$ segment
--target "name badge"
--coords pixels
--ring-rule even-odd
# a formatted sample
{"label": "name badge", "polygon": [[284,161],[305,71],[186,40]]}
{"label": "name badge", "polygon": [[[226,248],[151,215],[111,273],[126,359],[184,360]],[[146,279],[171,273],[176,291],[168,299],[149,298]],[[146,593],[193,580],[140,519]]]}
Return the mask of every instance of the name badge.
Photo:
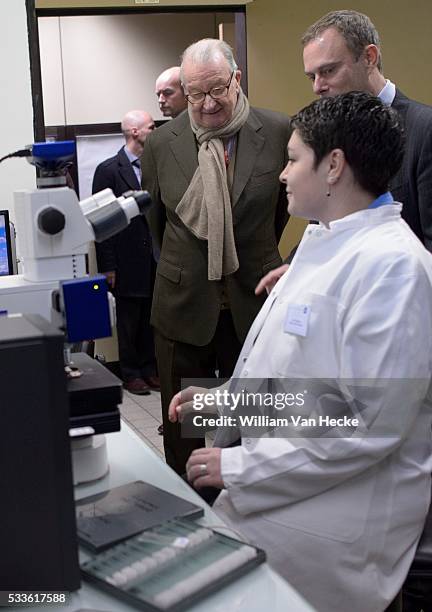
{"label": "name badge", "polygon": [[311,309],[310,306],[302,304],[290,304],[288,307],[284,323],[284,333],[289,333],[304,337],[307,336],[308,324]]}

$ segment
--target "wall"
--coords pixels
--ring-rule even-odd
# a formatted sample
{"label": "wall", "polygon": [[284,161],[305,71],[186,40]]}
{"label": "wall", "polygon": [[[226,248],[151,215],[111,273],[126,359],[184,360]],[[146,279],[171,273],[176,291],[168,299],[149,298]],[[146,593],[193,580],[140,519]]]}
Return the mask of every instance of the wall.
{"label": "wall", "polygon": [[162,119],[154,92],[154,86],[157,76],[168,67],[179,64],[179,58],[185,47],[199,38],[217,36],[216,14],[181,13],[176,15],[168,14],[110,15],[66,17],[43,17],[38,19],[41,54],[45,125],[65,125],[119,122],[125,112],[134,108],[146,109],[155,119]]}
{"label": "wall", "polygon": [[216,6],[244,5],[254,0],[36,0],[36,9],[69,8],[102,8],[111,7],[116,8],[120,7],[125,8],[147,8],[151,9],[156,7],[187,6],[207,7]]}
{"label": "wall", "polygon": [[[0,56],[0,89],[1,93],[0,102],[0,157],[22,148],[26,145],[33,142],[33,113],[31,93],[30,71],[25,0],[0,0],[0,23],[7,24],[2,30],[2,52]],[[13,217],[13,191],[19,189],[30,189],[35,187],[35,171],[23,158],[5,160],[0,165],[0,208],[10,209]]]}
{"label": "wall", "polygon": [[[300,39],[306,28],[324,14],[332,10],[351,8],[366,13],[376,25],[381,37],[385,76],[391,78],[408,96],[432,105],[432,81],[428,67],[432,52],[432,2],[428,0],[379,0],[359,0],[354,4],[323,0],[309,0],[305,3],[292,0],[254,0],[247,8],[249,98],[252,104],[291,114],[311,101],[313,96],[310,84],[303,73],[302,54]],[[289,223],[290,240],[284,235],[282,248],[283,254],[297,241],[304,228],[303,222],[296,220]]]}

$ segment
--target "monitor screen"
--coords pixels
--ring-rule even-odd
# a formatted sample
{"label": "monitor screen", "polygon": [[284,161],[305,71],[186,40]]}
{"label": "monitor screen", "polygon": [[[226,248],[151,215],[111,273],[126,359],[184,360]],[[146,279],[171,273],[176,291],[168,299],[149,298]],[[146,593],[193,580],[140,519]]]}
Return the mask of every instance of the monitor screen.
{"label": "monitor screen", "polygon": [[9,218],[9,214],[7,210],[0,210],[0,275],[10,275],[14,273],[13,269],[12,248]]}

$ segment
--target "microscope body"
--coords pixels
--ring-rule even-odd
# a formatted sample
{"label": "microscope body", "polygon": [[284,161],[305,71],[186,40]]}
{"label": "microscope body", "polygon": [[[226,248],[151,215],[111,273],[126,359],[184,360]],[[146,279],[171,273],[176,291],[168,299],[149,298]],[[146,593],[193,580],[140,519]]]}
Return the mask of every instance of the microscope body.
{"label": "microscope body", "polygon": [[86,264],[85,257],[88,253],[89,243],[95,238],[90,225],[83,214],[78,199],[74,191],[67,187],[55,187],[47,189],[25,190],[15,192],[15,212],[17,229],[18,249],[23,262],[23,279],[34,282],[53,281],[80,277],[86,275]]}
{"label": "microscope body", "polygon": [[[59,323],[52,310],[52,293],[59,288],[59,281],[69,279],[84,277],[86,273],[86,258],[90,242],[94,237],[90,225],[83,215],[75,192],[67,187],[55,187],[46,189],[24,190],[15,192],[14,199],[18,249],[22,266],[22,274],[0,277],[0,309],[9,313],[37,314],[54,323]],[[65,228],[52,234],[40,228],[46,226],[50,232],[58,229],[63,214]]]}
{"label": "microscope body", "polygon": [[58,317],[52,309],[52,292],[57,289],[62,281],[85,278],[86,274],[86,260],[91,240],[102,241],[126,228],[133,218],[143,213],[144,209],[150,205],[150,198],[146,192],[132,192],[116,198],[110,189],[106,189],[80,202],[73,190],[67,187],[54,186],[42,189],[15,191],[15,209],[18,249],[22,262],[23,274],[0,277],[0,311],[6,311],[10,313],[38,314],[58,325]]}
{"label": "microscope body", "polygon": [[29,150],[31,163],[39,168],[38,189],[16,191],[14,197],[18,248],[23,270],[20,275],[0,276],[0,314],[13,315],[40,315],[62,332],[66,344],[65,359],[71,374],[78,374],[68,380],[69,408],[69,436],[77,440],[73,449],[74,483],[82,482],[103,476],[108,468],[105,444],[99,435],[120,429],[120,415],[118,407],[122,400],[122,383],[99,363],[83,353],[71,353],[71,347],[81,347],[81,342],[110,336],[114,320],[114,301],[103,275],[88,277],[86,259],[91,241],[103,241],[126,228],[133,218],[143,213],[152,204],[147,192],[133,191],[116,198],[109,188],[80,201],[73,190],[65,186],[65,170],[73,157],[75,143],[66,141],[62,143],[35,143]]}

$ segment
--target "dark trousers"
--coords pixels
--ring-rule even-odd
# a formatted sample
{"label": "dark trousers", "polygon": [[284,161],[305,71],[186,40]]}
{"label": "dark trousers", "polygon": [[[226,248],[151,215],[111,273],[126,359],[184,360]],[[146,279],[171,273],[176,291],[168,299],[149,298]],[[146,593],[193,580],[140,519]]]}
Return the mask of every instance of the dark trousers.
{"label": "dark trousers", "polygon": [[132,297],[116,296],[117,331],[118,339],[119,359],[123,380],[155,375],[156,371],[156,364],[153,331],[150,325],[151,297]]}
{"label": "dark trousers", "polygon": [[155,338],[156,354],[161,387],[161,396],[165,455],[167,463],[181,476],[186,470],[186,462],[193,450],[204,446],[204,438],[182,438],[180,424],[168,421],[168,407],[173,396],[182,389],[181,382],[183,378],[214,378],[217,369],[220,378],[227,378],[231,376],[241,349],[241,344],[236,334],[230,310],[222,310],[220,316],[214,337],[208,345],[202,346],[196,346],[171,340],[162,335],[159,330],[155,330]]}
{"label": "dark trousers", "polygon": [[403,612],[432,612],[432,575],[430,576],[417,577],[409,575],[403,586]]}

